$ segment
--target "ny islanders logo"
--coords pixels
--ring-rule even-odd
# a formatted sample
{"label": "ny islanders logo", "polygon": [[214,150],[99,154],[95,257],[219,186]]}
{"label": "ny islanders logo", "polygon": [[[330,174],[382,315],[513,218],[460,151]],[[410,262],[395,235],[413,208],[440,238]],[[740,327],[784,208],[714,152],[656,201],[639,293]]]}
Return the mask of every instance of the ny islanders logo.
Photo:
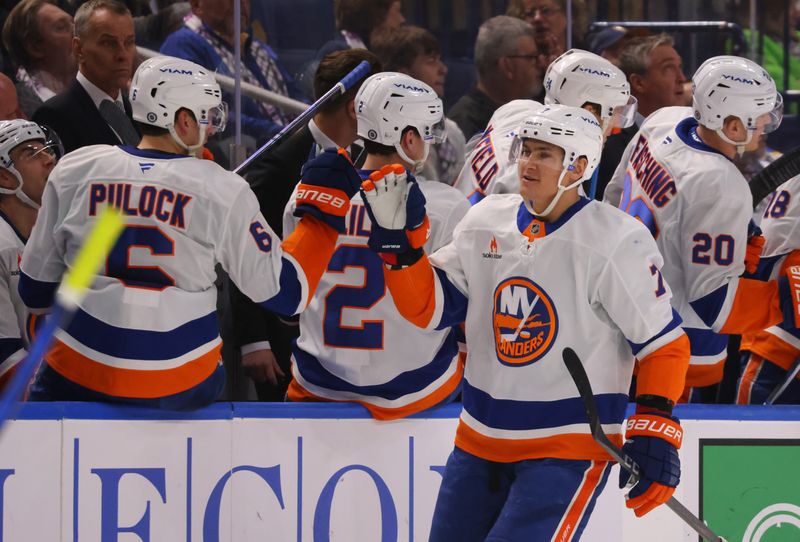
{"label": "ny islanders logo", "polygon": [[535,282],[523,277],[512,277],[501,282],[494,291],[493,320],[493,328],[497,357],[504,365],[515,366],[527,365],[540,359],[551,347],[556,337],[558,329],[558,320],[554,304],[547,294]]}

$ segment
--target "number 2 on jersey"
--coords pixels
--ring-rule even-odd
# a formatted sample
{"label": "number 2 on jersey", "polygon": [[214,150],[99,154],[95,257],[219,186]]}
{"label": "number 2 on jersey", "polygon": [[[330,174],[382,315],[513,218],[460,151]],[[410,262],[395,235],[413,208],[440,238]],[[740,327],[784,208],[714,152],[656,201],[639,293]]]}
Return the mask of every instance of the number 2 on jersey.
{"label": "number 2 on jersey", "polygon": [[369,320],[359,319],[360,325],[344,325],[343,320],[346,314],[352,318],[355,311],[367,311],[383,298],[386,290],[381,260],[366,246],[340,245],[334,253],[327,269],[327,273],[343,273],[349,268],[363,269],[363,282],[359,285],[338,285],[331,288],[325,298],[325,310],[323,322],[323,336],[326,345],[338,348],[377,350],[383,349],[383,338],[384,324],[383,320]]}

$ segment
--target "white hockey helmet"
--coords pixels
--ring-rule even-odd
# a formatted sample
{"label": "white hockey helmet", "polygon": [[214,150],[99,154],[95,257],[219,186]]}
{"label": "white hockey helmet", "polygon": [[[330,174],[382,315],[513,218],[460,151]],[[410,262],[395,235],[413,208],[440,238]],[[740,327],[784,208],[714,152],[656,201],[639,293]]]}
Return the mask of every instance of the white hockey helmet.
{"label": "white hockey helmet", "polygon": [[[393,146],[406,162],[413,164],[416,172],[422,168],[429,151],[430,144],[442,142],[446,137],[442,101],[431,87],[423,82],[404,74],[393,72],[383,72],[372,75],[363,82],[355,98],[355,107],[357,119],[357,132],[360,137],[387,146]],[[425,143],[425,154],[421,160],[412,160],[406,155],[401,146],[402,131],[409,126],[415,128]]]}
{"label": "white hockey helmet", "polygon": [[[603,144],[603,132],[600,124],[592,113],[579,107],[559,105],[550,105],[528,118],[520,125],[509,155],[509,162],[518,162],[523,148],[523,140],[532,139],[546,142],[561,148],[564,152],[562,168],[558,182],[558,192],[545,210],[540,213],[535,212],[531,202],[525,201],[528,210],[536,216],[545,216],[550,213],[564,192],[579,186],[583,180],[590,179],[599,163]],[[567,172],[574,170],[574,163],[581,155],[588,161],[582,178],[566,186],[562,185],[562,181]]]}
{"label": "white hockey helmet", "polygon": [[[694,116],[699,123],[709,129],[714,130],[726,142],[737,146],[737,150],[741,154],[762,120],[764,134],[774,131],[781,123],[783,112],[783,101],[771,76],[759,65],[751,60],[735,56],[718,56],[706,60],[698,69],[692,77]],[[748,130],[748,137],[742,142],[731,141],[722,130],[725,119],[731,116],[739,118]]]}
{"label": "white hockey helmet", "polygon": [[630,92],[630,86],[623,72],[607,60],[593,53],[578,49],[572,49],[562,54],[548,66],[545,76],[544,83],[546,93],[544,101],[547,105],[557,104],[581,107],[587,102],[598,104],[600,108],[600,115],[605,133],[611,128],[626,128],[634,124],[637,102]]}
{"label": "white hockey helmet", "polygon": [[21,174],[16,168],[10,155],[11,151],[21,144],[30,141],[42,141],[43,147],[35,151],[33,155],[43,152],[47,152],[55,159],[60,156],[61,144],[54,132],[31,121],[19,119],[0,121],[0,167],[6,169],[16,178],[18,185],[15,189],[11,189],[0,187],[0,194],[15,195],[26,204],[38,210],[39,205],[29,198],[23,190],[24,181]]}
{"label": "white hockey helmet", "polygon": [[[157,56],[149,59],[142,63],[134,74],[129,94],[133,119],[139,122],[168,130],[177,143],[186,150],[193,153],[204,145],[209,131],[219,132],[224,130],[227,117],[227,106],[222,100],[221,90],[212,73],[201,66],[186,60],[164,56]],[[174,127],[175,116],[179,109],[187,109],[192,112],[201,129],[200,143],[190,146],[185,144],[176,133]]]}

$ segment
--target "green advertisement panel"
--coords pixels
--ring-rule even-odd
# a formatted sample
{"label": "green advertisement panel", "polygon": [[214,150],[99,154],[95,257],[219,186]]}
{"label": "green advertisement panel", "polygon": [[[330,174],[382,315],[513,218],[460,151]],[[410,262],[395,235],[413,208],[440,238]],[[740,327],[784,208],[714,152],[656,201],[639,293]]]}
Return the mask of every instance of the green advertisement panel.
{"label": "green advertisement panel", "polygon": [[700,511],[702,519],[729,542],[800,542],[800,439],[700,439]]}

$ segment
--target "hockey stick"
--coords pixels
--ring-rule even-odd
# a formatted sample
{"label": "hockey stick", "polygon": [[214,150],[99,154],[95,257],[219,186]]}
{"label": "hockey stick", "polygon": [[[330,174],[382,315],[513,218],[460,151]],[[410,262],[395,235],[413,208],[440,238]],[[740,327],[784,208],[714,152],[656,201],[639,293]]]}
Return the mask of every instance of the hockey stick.
{"label": "hockey stick", "polygon": [[[581,396],[588,419],[592,436],[597,443],[606,450],[611,457],[623,468],[629,472],[634,483],[640,479],[640,470],[638,465],[618,447],[608,439],[602,427],[590,381],[580,360],[572,348],[564,348],[562,355],[565,364]],[[710,542],[726,542],[723,538],[717,535],[703,522],[672,496],[665,504],[674,512],[688,525],[702,537]]]}
{"label": "hockey stick", "polygon": [[258,149],[242,163],[234,169],[234,173],[242,175],[246,168],[251,164],[262,154],[282,141],[310,120],[319,110],[323,106],[332,99],[344,93],[367,74],[372,67],[368,61],[364,60],[342,79],[332,88],[312,104],[266,143]]}
{"label": "hockey stick", "polygon": [[108,206],[96,223],[61,283],[56,293],[56,301],[46,318],[44,326],[37,334],[26,357],[17,365],[5,392],[0,398],[0,432],[8,419],[14,415],[20,400],[40,363],[52,344],[58,329],[66,326],[85,294],[98,268],[102,265],[123,229],[124,221],[120,212]]}
{"label": "hockey stick", "polygon": [[800,371],[800,357],[798,357],[782,382],[774,388],[764,403],[764,405],[772,405],[780,396],[792,382],[796,377]]}
{"label": "hockey stick", "polygon": [[754,208],[768,195],[785,182],[800,174],[800,146],[782,155],[782,156],[764,168],[750,180],[749,185],[753,199],[753,206]]}

